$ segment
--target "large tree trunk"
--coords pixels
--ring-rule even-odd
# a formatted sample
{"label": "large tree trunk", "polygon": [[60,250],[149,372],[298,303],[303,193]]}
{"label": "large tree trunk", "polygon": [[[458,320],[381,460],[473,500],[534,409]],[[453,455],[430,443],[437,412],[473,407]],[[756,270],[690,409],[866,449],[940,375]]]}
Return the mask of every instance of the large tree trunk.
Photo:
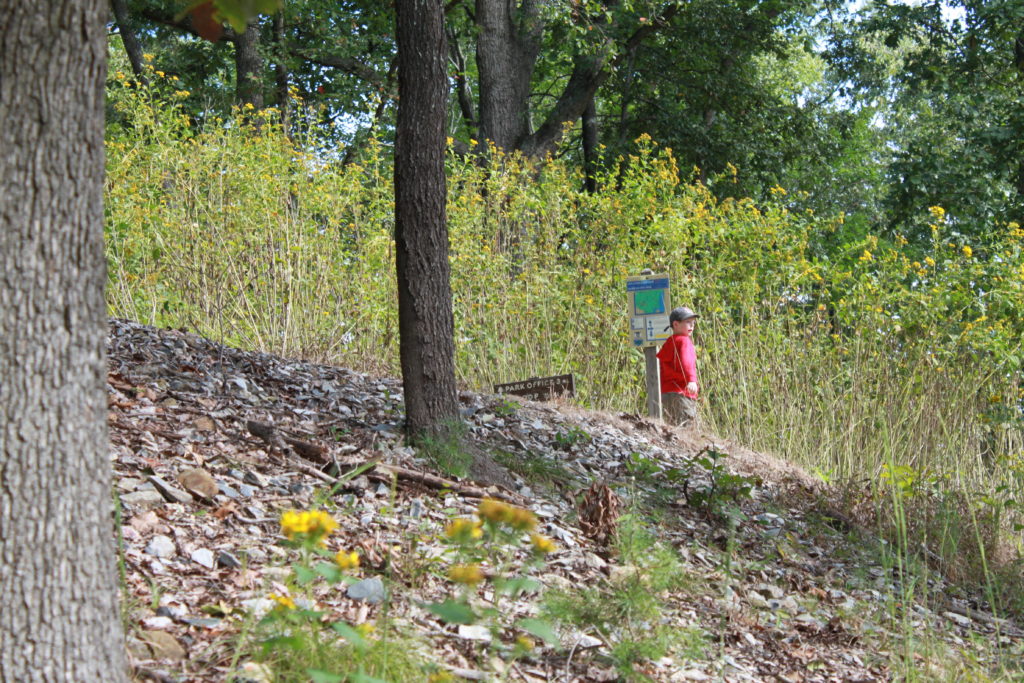
{"label": "large tree trunk", "polygon": [[286,62],[287,48],[285,33],[285,22],[283,8],[275,14],[273,27],[274,39],[274,46],[276,51],[274,69],[275,67],[275,85],[281,125],[287,137],[292,140],[290,114],[291,105],[290,96],[290,82],[288,66]]}
{"label": "large tree trunk", "polygon": [[454,372],[454,327],[448,255],[449,247],[446,219],[445,138],[445,111],[447,99],[446,48],[442,0],[395,0],[399,98],[395,148],[395,231],[399,316],[400,353],[404,390],[407,432],[413,439],[426,433],[442,431],[448,421],[457,419],[458,407]]}
{"label": "large tree trunk", "polygon": [[261,110],[263,106],[263,85],[262,80],[263,62],[259,50],[260,27],[257,19],[247,26],[245,32],[237,35],[234,41],[235,47],[236,79],[236,96],[240,105],[250,104],[257,110]]}
{"label": "large tree trunk", "polygon": [[539,53],[543,27],[536,0],[523,0],[517,5],[515,0],[476,0],[476,21],[478,29],[477,50],[477,64],[479,75],[479,135],[482,140],[490,140],[499,148],[509,151],[517,149],[529,134],[529,102],[531,79]]}
{"label": "large tree trunk", "polygon": [[111,478],[106,425],[103,215],[103,89],[106,49],[105,0],[0,0],[0,292],[0,505],[0,678],[7,680],[117,681],[125,679],[124,649],[119,624],[112,529]]}

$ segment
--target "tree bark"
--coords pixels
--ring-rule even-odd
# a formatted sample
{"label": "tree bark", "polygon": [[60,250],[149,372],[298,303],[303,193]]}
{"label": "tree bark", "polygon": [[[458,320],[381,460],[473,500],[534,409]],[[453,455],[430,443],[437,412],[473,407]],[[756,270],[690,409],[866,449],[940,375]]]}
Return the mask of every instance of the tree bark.
{"label": "tree bark", "polygon": [[498,148],[510,151],[517,149],[529,134],[529,100],[531,80],[539,53],[544,23],[539,16],[538,3],[534,0],[523,0],[516,5],[515,0],[476,0],[476,20],[478,31],[476,59],[479,75],[479,134],[482,139],[492,141]]}
{"label": "tree bark", "polygon": [[257,111],[262,109],[264,102],[263,98],[262,77],[263,64],[259,49],[260,29],[258,19],[248,25],[245,32],[237,35],[234,40],[235,50],[236,76],[236,97],[240,105],[251,104]]}
{"label": "tree bark", "polygon": [[111,4],[119,34],[120,34],[135,77],[143,84],[147,84],[148,80],[143,63],[143,53],[141,45],[138,40],[131,23],[125,0],[111,0]]}
{"label": "tree bark", "polygon": [[583,114],[581,123],[582,131],[582,144],[585,178],[585,191],[590,194],[595,194],[597,190],[596,176],[597,164],[598,128],[596,106],[592,97]]}
{"label": "tree bark", "polygon": [[281,125],[287,137],[292,138],[290,114],[291,105],[290,94],[289,71],[286,62],[287,48],[285,34],[284,13],[282,9],[275,14],[273,28],[275,48],[276,52],[275,61],[275,82]]}
{"label": "tree bark", "polygon": [[396,129],[394,182],[395,186],[395,232],[399,317],[400,355],[403,378],[407,434],[413,438],[441,431],[459,415],[454,370],[454,331],[446,217],[445,140],[445,112],[447,100],[446,46],[442,0],[395,0],[399,99]]}
{"label": "tree bark", "polygon": [[0,292],[0,503],[0,676],[5,680],[121,681],[126,678],[117,596],[112,529],[111,478],[106,425],[103,216],[105,24],[107,7],[103,0],[0,1]]}

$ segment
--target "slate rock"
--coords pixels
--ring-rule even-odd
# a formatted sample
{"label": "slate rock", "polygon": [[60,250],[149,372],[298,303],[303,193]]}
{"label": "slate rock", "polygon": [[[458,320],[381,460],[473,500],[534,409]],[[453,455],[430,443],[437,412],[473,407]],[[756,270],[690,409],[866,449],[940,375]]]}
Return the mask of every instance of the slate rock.
{"label": "slate rock", "polygon": [[247,484],[261,488],[265,488],[268,484],[268,480],[262,475],[257,472],[247,470],[243,476],[243,481]]}
{"label": "slate rock", "polygon": [[170,484],[158,476],[153,475],[149,477],[149,481],[162,496],[169,502],[185,504],[193,502],[193,498],[190,494]]}
{"label": "slate rock", "polygon": [[233,568],[241,568],[241,561],[234,555],[232,553],[225,550],[220,550],[217,555],[217,564],[222,567]]}
{"label": "slate rock", "polygon": [[383,583],[379,577],[372,577],[360,581],[348,587],[346,594],[349,598],[364,601],[371,604],[377,604],[383,601],[386,597],[386,592]]}
{"label": "slate rock", "polygon": [[177,480],[184,488],[194,494],[207,499],[212,499],[218,492],[218,486],[211,474],[202,468],[194,468],[178,475]]}
{"label": "slate rock", "polygon": [[204,548],[200,548],[191,553],[190,558],[196,563],[209,569],[214,569],[214,554],[208,549]]}
{"label": "slate rock", "polygon": [[146,553],[160,559],[164,559],[172,557],[176,554],[176,547],[172,539],[165,535],[155,535],[145,549]]}
{"label": "slate rock", "polygon": [[121,496],[122,503],[134,507],[145,509],[150,509],[164,505],[166,501],[163,495],[155,490],[138,491]]}
{"label": "slate rock", "polygon": [[223,482],[218,482],[218,488],[219,492],[230,499],[234,500],[239,498],[240,494],[239,492],[227,484]]}

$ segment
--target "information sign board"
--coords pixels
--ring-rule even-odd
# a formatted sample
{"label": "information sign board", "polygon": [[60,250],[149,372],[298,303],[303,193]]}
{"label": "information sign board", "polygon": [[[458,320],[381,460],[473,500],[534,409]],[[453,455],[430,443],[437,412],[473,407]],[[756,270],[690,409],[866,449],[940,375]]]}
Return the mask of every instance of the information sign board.
{"label": "information sign board", "polygon": [[665,329],[669,324],[669,314],[671,310],[669,280],[668,274],[644,274],[646,275],[628,276],[626,284],[632,343],[634,347],[646,347],[658,345],[669,337],[671,332]]}
{"label": "information sign board", "polygon": [[516,382],[494,385],[494,393],[518,395],[531,400],[549,400],[559,395],[571,397],[575,395],[574,375],[570,374],[556,376],[544,377],[536,377]]}

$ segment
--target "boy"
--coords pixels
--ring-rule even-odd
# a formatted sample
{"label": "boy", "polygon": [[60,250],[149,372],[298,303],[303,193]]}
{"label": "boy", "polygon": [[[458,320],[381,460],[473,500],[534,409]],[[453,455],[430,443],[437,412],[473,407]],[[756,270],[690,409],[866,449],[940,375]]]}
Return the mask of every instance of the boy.
{"label": "boy", "polygon": [[660,369],[660,385],[663,410],[663,419],[670,424],[689,428],[695,424],[697,413],[696,401],[699,391],[696,368],[696,354],[691,337],[698,315],[687,307],[678,307],[671,311],[669,319],[672,335],[657,353]]}

